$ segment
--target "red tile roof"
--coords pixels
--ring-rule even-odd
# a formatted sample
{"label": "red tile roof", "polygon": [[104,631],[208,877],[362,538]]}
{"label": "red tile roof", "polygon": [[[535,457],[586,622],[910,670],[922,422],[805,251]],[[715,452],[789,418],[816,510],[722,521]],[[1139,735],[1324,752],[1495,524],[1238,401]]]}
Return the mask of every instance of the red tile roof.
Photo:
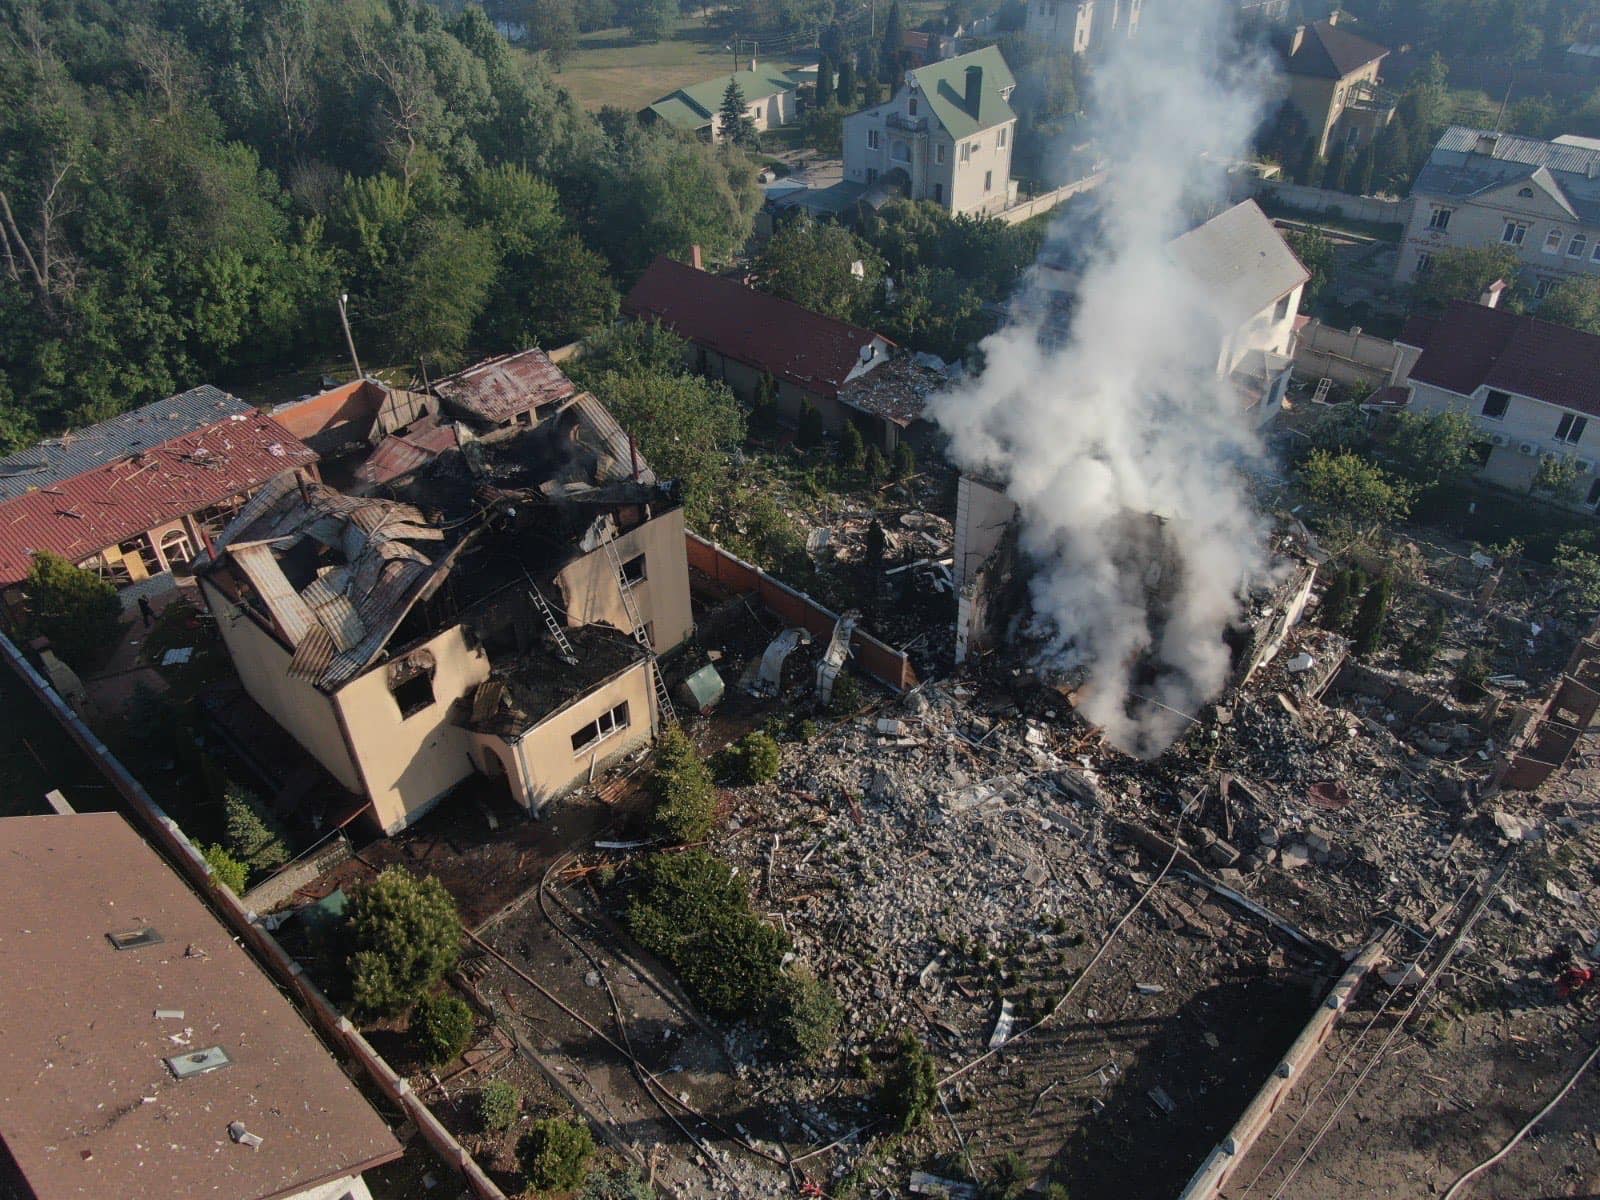
{"label": "red tile roof", "polygon": [[814,394],[833,398],[860,361],[862,352],[880,336],[873,331],[811,311],[799,305],[660,256],[649,267],[623,301],[622,311],[629,316],[656,320],[688,340]]}
{"label": "red tile roof", "polygon": [[0,504],[0,587],[25,579],[35,551],[50,551],[77,562],[143,532],[256,487],[284,471],[316,462],[317,454],[265,414],[250,410],[30,491]]}
{"label": "red tile roof", "polygon": [[1416,336],[1424,352],[1410,373],[1410,380],[1468,396],[1482,386],[1518,394],[1592,416],[1600,416],[1600,337],[1563,326],[1468,302],[1453,301],[1431,331],[1420,322],[1408,327],[1401,340]]}

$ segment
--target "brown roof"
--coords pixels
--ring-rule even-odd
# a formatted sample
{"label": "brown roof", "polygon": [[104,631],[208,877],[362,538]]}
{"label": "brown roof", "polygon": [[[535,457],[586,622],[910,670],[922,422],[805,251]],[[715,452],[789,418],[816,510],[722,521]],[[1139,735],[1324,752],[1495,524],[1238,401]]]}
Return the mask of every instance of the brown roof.
{"label": "brown roof", "polygon": [[438,381],[433,388],[448,409],[467,420],[488,425],[498,425],[523,412],[529,412],[545,404],[563,400],[575,394],[577,388],[540,349],[530,349],[485,360],[457,374]]}
{"label": "brown roof", "polygon": [[881,336],[866,328],[820,314],[786,300],[662,257],[652,263],[623,301],[622,311],[629,316],[656,320],[688,340],[819,396],[833,397],[862,360],[862,352]]}
{"label": "brown roof", "polygon": [[[5,1054],[0,1056],[0,1137],[36,1199],[149,1196],[257,1200],[297,1193],[397,1158],[402,1151],[390,1131],[288,1002],[205,904],[117,813],[23,817],[0,819],[0,1027],[6,1031]],[[163,1060],[221,1046],[231,1065],[179,1080]],[[161,942],[120,951],[106,935],[147,926],[158,932]],[[233,1141],[228,1126],[236,1121],[262,1140],[258,1148]]]}
{"label": "brown roof", "polygon": [[1467,396],[1483,386],[1514,393],[1593,416],[1600,416],[1600,337],[1571,328],[1464,301],[1454,301],[1436,323],[1415,322],[1407,326],[1400,340],[1424,349],[1409,379]]}
{"label": "brown roof", "polygon": [[[212,424],[162,442],[120,452],[108,462],[54,480],[43,479],[37,488],[0,503],[0,586],[26,578],[35,552],[48,551],[78,562],[134,536],[245,492],[288,470],[316,462],[316,453],[269,417],[246,405]],[[29,477],[19,473],[12,481],[19,485]]]}
{"label": "brown roof", "polygon": [[1301,45],[1292,55],[1288,54],[1289,44],[1279,45],[1286,58],[1286,68],[1290,74],[1335,79],[1341,79],[1388,55],[1388,49],[1325,20],[1306,25]]}

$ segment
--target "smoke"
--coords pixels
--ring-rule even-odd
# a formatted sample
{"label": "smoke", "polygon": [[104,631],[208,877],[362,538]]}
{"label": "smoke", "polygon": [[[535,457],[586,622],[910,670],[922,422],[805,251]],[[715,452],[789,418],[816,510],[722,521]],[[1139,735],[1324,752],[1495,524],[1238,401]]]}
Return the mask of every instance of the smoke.
{"label": "smoke", "polygon": [[1215,164],[1244,155],[1265,106],[1269,75],[1262,60],[1236,43],[1226,0],[1146,4],[1140,35],[1094,69],[1090,99],[1097,139],[1111,170],[1090,218],[1068,214],[1052,228],[1050,246],[1073,253],[1078,269],[1066,339],[1042,337],[1036,306],[1023,305],[1011,323],[985,341],[983,372],[934,400],[930,413],[951,436],[951,454],[961,467],[1002,480],[1022,513],[1021,546],[1037,567],[1031,598],[1047,666],[1089,672],[1078,706],[1117,748],[1149,758],[1183,734],[1188,718],[1225,686],[1231,660],[1222,636],[1239,611],[1242,592],[1267,574],[1264,529],[1240,473],[1261,451],[1230,385],[1215,375],[1223,341],[1238,315],[1219,312],[1219,301],[1170,254],[1169,241],[1215,210],[1222,176]]}

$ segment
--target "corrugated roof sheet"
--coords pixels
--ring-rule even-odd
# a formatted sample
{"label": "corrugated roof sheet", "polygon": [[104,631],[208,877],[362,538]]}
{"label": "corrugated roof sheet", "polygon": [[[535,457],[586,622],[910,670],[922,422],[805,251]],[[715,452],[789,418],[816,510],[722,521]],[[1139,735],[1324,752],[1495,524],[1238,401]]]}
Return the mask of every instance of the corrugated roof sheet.
{"label": "corrugated roof sheet", "polygon": [[1410,373],[1410,380],[1469,396],[1483,386],[1523,395],[1591,416],[1600,417],[1600,338],[1571,328],[1459,300],[1452,303],[1433,327],[1419,326],[1404,336],[1419,338],[1424,352]]}
{"label": "corrugated roof sheet", "polygon": [[[1017,118],[1003,94],[1015,86],[1015,78],[998,48],[991,46],[917,69],[911,73],[919,90],[952,138],[960,139]],[[978,112],[969,111],[966,101],[966,68],[974,66],[982,70]]]}
{"label": "corrugated roof sheet", "polygon": [[542,351],[536,348],[485,360],[457,374],[438,381],[433,388],[448,410],[467,420],[493,426],[545,404],[566,399],[576,393],[576,387]]}
{"label": "corrugated roof sheet", "polygon": [[1413,194],[1464,200],[1522,180],[1549,193],[1555,201],[1585,223],[1600,224],[1600,149],[1575,141],[1549,141],[1464,127],[1452,127],[1440,138],[1414,185]]}
{"label": "corrugated roof sheet", "polygon": [[1171,242],[1172,252],[1193,277],[1205,285],[1228,317],[1238,321],[1263,311],[1309,279],[1309,272],[1296,258],[1279,232],[1252,199],[1237,205]]}
{"label": "corrugated roof sheet", "polygon": [[815,394],[833,397],[862,359],[862,353],[879,336],[870,330],[826,316],[731,280],[710,274],[661,256],[650,265],[622,303],[626,315],[657,320],[683,337]]}
{"label": "corrugated roof sheet", "polygon": [[384,439],[354,473],[356,480],[368,484],[383,484],[412,473],[441,454],[458,447],[458,438],[454,424],[441,424],[435,416],[422,419],[405,434],[393,434]]}
{"label": "corrugated roof sheet", "polygon": [[[202,388],[173,399],[185,401],[169,410],[157,405],[145,407],[145,419],[64,448],[44,473],[26,477],[32,488],[0,502],[0,585],[18,582],[27,575],[34,552],[49,551],[77,562],[157,526],[221,502],[260,485],[282,473],[316,462],[316,453],[262,413],[212,388]],[[166,441],[144,441],[176,427],[185,432]],[[210,415],[211,423],[197,424],[199,415]],[[192,399],[205,392],[213,398]],[[9,481],[20,487],[22,476]]]}

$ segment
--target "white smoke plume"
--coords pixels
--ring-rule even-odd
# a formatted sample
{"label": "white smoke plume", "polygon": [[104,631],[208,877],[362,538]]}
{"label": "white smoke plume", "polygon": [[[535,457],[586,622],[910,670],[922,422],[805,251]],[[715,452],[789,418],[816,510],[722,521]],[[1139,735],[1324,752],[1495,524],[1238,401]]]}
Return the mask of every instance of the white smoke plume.
{"label": "white smoke plume", "polygon": [[[1119,748],[1146,758],[1160,753],[1185,731],[1186,718],[1223,688],[1230,666],[1224,631],[1239,611],[1241,591],[1267,574],[1264,526],[1246,491],[1239,469],[1261,451],[1234,392],[1216,373],[1223,340],[1239,314],[1218,313],[1217,300],[1172,257],[1167,245],[1219,200],[1220,162],[1244,155],[1266,104],[1268,74],[1260,57],[1235,44],[1227,0],[1148,3],[1139,36],[1094,69],[1090,109],[1110,171],[1092,221],[1065,216],[1052,231],[1051,243],[1071,246],[1082,265],[1068,338],[1042,346],[1036,323],[1020,317],[984,342],[985,369],[933,401],[931,413],[951,437],[951,454],[960,466],[1002,480],[1022,515],[1021,546],[1036,566],[1031,599],[1050,665],[1089,670],[1079,709]],[[1151,596],[1149,513],[1167,519],[1169,566],[1163,586],[1177,591],[1157,606]]]}

